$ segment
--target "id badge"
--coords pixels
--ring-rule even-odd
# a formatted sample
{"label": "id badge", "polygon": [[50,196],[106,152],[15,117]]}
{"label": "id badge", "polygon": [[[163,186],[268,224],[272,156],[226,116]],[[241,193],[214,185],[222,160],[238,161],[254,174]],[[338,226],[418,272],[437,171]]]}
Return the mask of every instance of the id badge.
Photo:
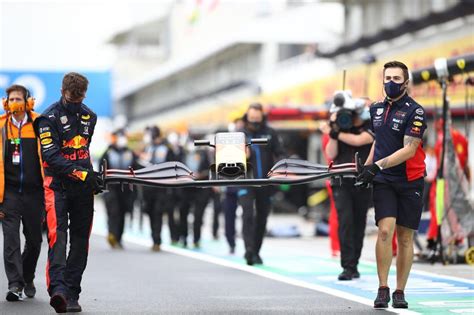
{"label": "id badge", "polygon": [[18,151],[14,151],[12,155],[12,161],[13,165],[19,165],[20,163],[20,153]]}

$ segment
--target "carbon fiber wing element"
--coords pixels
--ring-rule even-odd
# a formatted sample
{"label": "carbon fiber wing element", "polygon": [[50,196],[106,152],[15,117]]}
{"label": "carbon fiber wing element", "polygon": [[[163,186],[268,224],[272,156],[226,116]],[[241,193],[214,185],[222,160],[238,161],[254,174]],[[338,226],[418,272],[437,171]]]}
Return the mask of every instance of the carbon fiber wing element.
{"label": "carbon fiber wing element", "polygon": [[284,159],[277,162],[268,173],[266,178],[258,179],[243,178],[210,180],[197,180],[193,173],[187,166],[180,162],[167,162],[158,164],[137,170],[131,169],[127,170],[107,169],[106,161],[103,161],[102,168],[102,174],[105,186],[115,184],[144,185],[142,186],[179,188],[180,187],[200,187],[223,186],[253,186],[255,187],[273,185],[288,184],[292,185],[309,183],[318,180],[331,177],[352,177],[356,176],[358,167],[355,163],[350,163],[334,165],[333,164],[327,165],[316,164],[305,160],[293,159]]}

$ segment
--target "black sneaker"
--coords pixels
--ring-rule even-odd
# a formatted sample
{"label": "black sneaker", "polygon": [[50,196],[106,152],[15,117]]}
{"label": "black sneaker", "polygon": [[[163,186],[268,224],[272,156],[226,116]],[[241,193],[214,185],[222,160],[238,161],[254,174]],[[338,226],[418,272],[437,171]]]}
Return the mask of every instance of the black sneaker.
{"label": "black sneaker", "polygon": [[22,289],[17,287],[13,287],[11,288],[10,288],[6,295],[6,300],[10,302],[14,302],[22,300]]}
{"label": "black sneaker", "polygon": [[24,286],[24,291],[25,295],[29,298],[34,298],[34,297],[36,293],[36,289],[34,284],[33,281],[29,283],[26,283],[25,288]]}
{"label": "black sneaker", "polygon": [[397,290],[392,293],[392,307],[395,308],[408,308],[408,304],[406,300],[405,301],[404,291],[400,290]]}
{"label": "black sneaker", "polygon": [[253,265],[254,263],[254,254],[251,252],[249,252],[247,251],[244,256],[244,257],[246,261],[247,265]]}
{"label": "black sneaker", "polygon": [[343,281],[347,281],[352,280],[353,276],[353,272],[348,269],[344,269],[343,272],[338,275],[338,280]]}
{"label": "black sneaker", "polygon": [[356,268],[354,272],[353,270],[352,277],[353,279],[357,279],[360,278],[360,274],[358,270]]}
{"label": "black sneaker", "polygon": [[388,308],[388,304],[390,301],[390,289],[387,287],[379,287],[377,296],[374,302],[374,308]]}
{"label": "black sneaker", "polygon": [[50,305],[55,309],[56,313],[65,313],[67,310],[67,301],[65,295],[61,293],[56,293],[52,295],[50,299]]}
{"label": "black sneaker", "polygon": [[82,309],[77,299],[69,298],[67,301],[67,312],[82,312]]}
{"label": "black sneaker", "polygon": [[254,264],[259,265],[263,265],[263,262],[261,258],[258,254],[256,254],[253,256],[253,260]]}

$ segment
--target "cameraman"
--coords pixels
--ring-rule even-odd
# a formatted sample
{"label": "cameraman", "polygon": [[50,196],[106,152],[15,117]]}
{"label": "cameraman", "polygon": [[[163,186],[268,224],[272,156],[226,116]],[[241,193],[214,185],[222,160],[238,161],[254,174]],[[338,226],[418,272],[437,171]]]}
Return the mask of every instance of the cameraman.
{"label": "cameraman", "polygon": [[[350,280],[361,277],[357,268],[363,244],[368,206],[371,198],[371,188],[354,188],[355,178],[344,178],[338,183],[332,182],[331,185],[333,190],[339,225],[338,232],[341,251],[341,265],[344,271],[338,276],[338,280]],[[336,164],[355,162],[354,158],[356,151],[364,162],[368,156],[375,137],[369,128],[370,122],[367,109],[362,100],[358,100],[358,105],[345,91],[336,95],[329,123],[329,133],[330,139],[325,150],[328,157]]]}

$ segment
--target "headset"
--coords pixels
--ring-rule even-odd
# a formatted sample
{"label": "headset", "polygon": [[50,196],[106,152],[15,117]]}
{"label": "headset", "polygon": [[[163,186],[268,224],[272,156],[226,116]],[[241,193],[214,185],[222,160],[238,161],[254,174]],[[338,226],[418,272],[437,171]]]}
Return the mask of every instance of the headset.
{"label": "headset", "polygon": [[22,86],[20,87],[24,89],[25,98],[25,102],[23,103],[13,103],[11,108],[8,101],[8,95],[6,98],[2,98],[2,102],[4,110],[8,113],[19,111],[21,111],[28,112],[34,110],[35,100],[31,95],[30,91],[26,88]]}

